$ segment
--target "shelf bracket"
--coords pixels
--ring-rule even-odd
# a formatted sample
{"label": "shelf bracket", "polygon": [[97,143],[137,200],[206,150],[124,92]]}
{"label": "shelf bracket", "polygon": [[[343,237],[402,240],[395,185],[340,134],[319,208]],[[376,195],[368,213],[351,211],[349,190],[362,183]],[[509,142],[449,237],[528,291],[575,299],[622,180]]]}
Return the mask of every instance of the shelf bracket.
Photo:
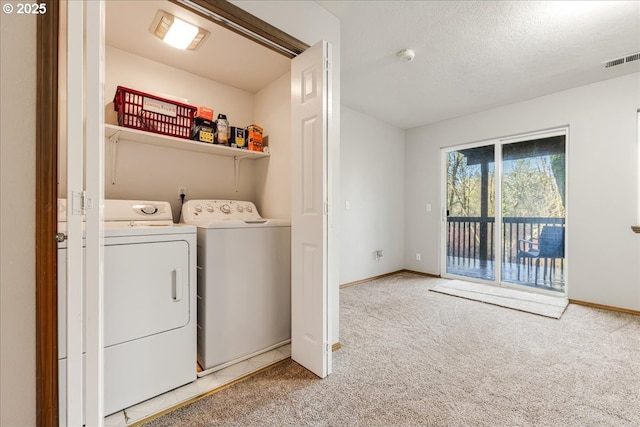
{"label": "shelf bracket", "polygon": [[243,157],[234,156],[234,178],[235,192],[238,192],[239,180],[240,165],[240,161]]}
{"label": "shelf bracket", "polygon": [[108,137],[110,142],[113,143],[117,143],[119,140],[119,136],[120,138],[121,131],[117,130],[115,133]]}
{"label": "shelf bracket", "polygon": [[114,185],[116,184],[116,177],[117,155],[117,145],[121,132],[122,131],[117,131],[112,135],[108,137],[109,141],[110,155],[110,164],[111,184]]}

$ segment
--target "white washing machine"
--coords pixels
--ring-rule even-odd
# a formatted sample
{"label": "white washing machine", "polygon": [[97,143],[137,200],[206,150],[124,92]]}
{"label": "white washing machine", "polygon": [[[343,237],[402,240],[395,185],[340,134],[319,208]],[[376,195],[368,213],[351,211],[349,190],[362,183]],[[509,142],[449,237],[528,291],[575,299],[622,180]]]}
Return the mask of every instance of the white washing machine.
{"label": "white washing machine", "polygon": [[[104,412],[108,415],[190,382],[196,379],[196,227],[173,223],[170,205],[166,202],[118,200],[105,200],[104,215]],[[66,244],[60,243],[58,249],[58,345],[59,361],[60,425],[66,425],[65,401],[66,379]],[[59,200],[59,232],[66,232],[66,200]]]}
{"label": "white washing machine", "polygon": [[291,334],[291,229],[289,220],[263,219],[252,202],[228,200],[190,200],[183,204],[181,222],[197,226],[198,256],[198,362],[205,371],[198,375],[204,375],[290,342]]}

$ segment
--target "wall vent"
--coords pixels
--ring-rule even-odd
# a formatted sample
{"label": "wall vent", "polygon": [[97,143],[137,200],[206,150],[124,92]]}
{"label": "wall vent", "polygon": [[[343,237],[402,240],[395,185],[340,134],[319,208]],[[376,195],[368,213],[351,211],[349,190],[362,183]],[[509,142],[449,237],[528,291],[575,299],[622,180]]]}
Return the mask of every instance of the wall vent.
{"label": "wall vent", "polygon": [[632,54],[618,58],[602,62],[602,67],[605,68],[609,68],[635,61],[640,60],[640,52],[637,52]]}

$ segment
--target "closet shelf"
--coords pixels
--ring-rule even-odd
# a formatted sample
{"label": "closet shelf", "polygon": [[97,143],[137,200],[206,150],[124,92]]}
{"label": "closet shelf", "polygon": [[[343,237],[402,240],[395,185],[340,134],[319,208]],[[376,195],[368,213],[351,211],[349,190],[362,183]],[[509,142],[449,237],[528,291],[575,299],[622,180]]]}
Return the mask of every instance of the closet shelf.
{"label": "closet shelf", "polygon": [[147,132],[134,129],[107,124],[105,127],[105,136],[114,142],[121,139],[141,143],[164,147],[198,152],[221,156],[231,157],[239,159],[256,159],[268,157],[271,155],[266,153],[235,148],[178,138]]}

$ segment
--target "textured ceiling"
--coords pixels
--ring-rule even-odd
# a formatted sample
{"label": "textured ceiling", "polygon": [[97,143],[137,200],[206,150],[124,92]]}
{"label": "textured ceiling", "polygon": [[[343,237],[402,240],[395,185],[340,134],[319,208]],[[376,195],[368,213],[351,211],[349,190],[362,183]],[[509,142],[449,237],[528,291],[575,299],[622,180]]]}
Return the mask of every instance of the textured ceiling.
{"label": "textured ceiling", "polygon": [[[639,71],[640,61],[608,69],[601,68],[601,62],[640,50],[640,2],[585,1],[318,1],[322,6],[341,19],[341,98],[343,104],[401,128],[410,128],[499,106]],[[413,62],[402,63],[395,53],[404,48],[414,48],[417,56]]]}
{"label": "textured ceiling", "polygon": [[[604,70],[600,62],[640,51],[640,1],[349,1],[328,0],[318,2],[341,20],[341,98],[343,104],[401,128],[411,128],[639,71],[640,61]],[[290,60],[190,13],[169,1],[106,1],[106,44],[254,93],[290,70]],[[148,28],[158,9],[163,9],[211,31],[211,35],[197,51],[179,51],[164,44],[149,33]],[[408,47],[416,50],[414,62],[404,63],[395,56],[398,51]]]}

